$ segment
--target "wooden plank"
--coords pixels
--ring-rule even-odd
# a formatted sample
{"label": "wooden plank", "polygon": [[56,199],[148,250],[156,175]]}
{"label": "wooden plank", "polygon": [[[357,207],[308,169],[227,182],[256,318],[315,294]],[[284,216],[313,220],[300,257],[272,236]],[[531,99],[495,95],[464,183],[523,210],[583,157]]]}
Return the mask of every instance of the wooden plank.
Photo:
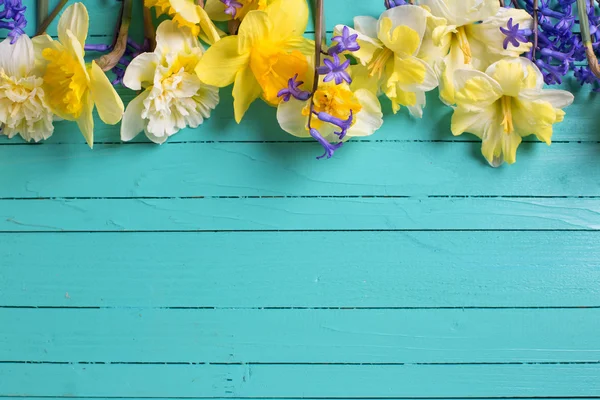
{"label": "wooden plank", "polygon": [[79,145],[49,146],[0,146],[0,197],[119,197],[156,196],[163,197],[283,195],[334,195],[338,196],[365,195],[419,196],[430,195],[600,196],[600,185],[590,181],[589,176],[600,173],[600,165],[597,161],[600,144],[559,145],[549,148],[543,144],[523,144],[519,163],[510,167],[495,169],[488,167],[479,153],[479,143],[352,143],[334,159],[318,162],[313,157],[323,151],[318,144],[274,143],[231,144],[211,143],[207,144],[173,144],[160,147],[151,145],[124,146],[114,145],[97,145],[94,151],[82,151]]}
{"label": "wooden plank", "polygon": [[267,309],[115,309],[0,309],[0,360],[55,363],[59,362],[130,363],[335,363],[389,363],[393,364],[448,363],[519,363],[596,362],[600,357],[600,308],[578,309],[383,309],[379,310]]}
{"label": "wooden plank", "polygon": [[388,366],[374,365],[249,365],[55,365],[4,364],[0,366],[0,375],[5,379],[0,393],[12,396],[18,396],[183,397],[245,397],[260,398],[349,397],[353,398],[406,397],[422,398],[427,397],[552,397],[600,396],[600,365],[445,365],[441,366],[421,365]]}
{"label": "wooden plank", "polygon": [[233,307],[459,307],[600,306],[600,248],[596,232],[270,232],[266,233],[123,233],[79,234],[60,233],[0,234],[0,306],[19,306],[177,307],[182,306]]}
{"label": "wooden plank", "polygon": [[180,232],[211,231],[358,230],[595,230],[600,228],[600,199],[562,198],[374,198],[367,197],[348,198],[237,198],[89,199],[0,200],[0,232],[97,232],[132,231],[141,232],[164,231]]}

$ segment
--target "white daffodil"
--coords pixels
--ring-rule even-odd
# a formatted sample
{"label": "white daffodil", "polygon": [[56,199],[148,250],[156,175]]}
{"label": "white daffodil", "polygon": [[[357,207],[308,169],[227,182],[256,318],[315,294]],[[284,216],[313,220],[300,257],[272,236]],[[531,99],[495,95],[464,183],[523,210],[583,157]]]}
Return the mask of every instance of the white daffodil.
{"label": "white daffodil", "polygon": [[149,139],[155,143],[162,144],[171,136],[186,127],[195,128],[202,124],[219,102],[218,88],[201,83],[195,71],[195,69],[204,52],[197,38],[185,27],[177,27],[174,22],[167,20],[159,25],[156,36],[157,46],[153,53],[144,53],[135,58],[128,67],[124,76],[124,85],[133,90],[145,90],[132,101],[126,109],[121,128],[121,138],[125,141],[132,140],[139,132],[144,131]]}
{"label": "white daffodil", "polygon": [[[347,140],[353,137],[359,137],[370,136],[383,125],[383,116],[380,103],[375,94],[371,91],[362,87],[358,87],[354,82],[350,85],[344,82],[338,85],[334,82],[324,82],[322,78],[314,96],[313,117],[311,121],[311,127],[319,131],[322,137],[330,143],[339,142],[341,129],[345,131],[342,139]],[[311,99],[304,101],[292,97],[287,101],[281,102],[278,107],[277,118],[282,129],[292,135],[303,138],[312,137],[308,128],[308,122],[311,109]],[[350,73],[354,76],[354,68],[359,66],[351,67]],[[338,125],[326,121],[338,121]]]}
{"label": "white daffodil", "polygon": [[[354,22],[354,29],[350,29],[350,34],[358,36],[357,41],[361,49],[352,53],[362,65],[367,67],[369,78],[376,82],[376,86],[392,101],[393,111],[397,112],[401,106],[406,106],[415,117],[422,117],[422,109],[425,105],[425,92],[432,90],[438,86],[438,79],[432,67],[434,56],[430,54],[435,46],[424,45],[424,39],[431,15],[425,8],[409,5],[388,9],[380,16],[379,21],[371,17],[355,17]],[[340,25],[335,27],[336,35],[341,35],[345,26]]]}
{"label": "white daffodil", "polygon": [[417,0],[418,4],[427,7],[434,16],[446,20],[446,25],[439,24],[432,32],[433,43],[442,48],[444,57],[440,74],[440,97],[446,104],[454,104],[453,74],[456,69],[472,68],[482,71],[495,62],[507,57],[517,57],[531,49],[531,43],[517,41],[518,47],[512,42],[504,46],[506,37],[500,29],[509,26],[514,26],[521,30],[528,30],[532,28],[532,18],[525,10],[500,7],[498,0]]}
{"label": "white daffodil", "polygon": [[53,114],[46,103],[45,94],[42,88],[43,80],[35,71],[35,60],[33,44],[30,38],[26,35],[21,35],[12,46],[9,37],[0,43],[0,121],[1,133],[11,138],[19,133],[25,141],[38,141],[49,138],[53,133]]}
{"label": "white daffodil", "polygon": [[517,57],[499,61],[488,67],[485,73],[471,69],[460,69],[456,71],[454,77],[456,107],[453,115],[451,128],[454,135],[460,135],[465,132],[472,133],[482,139],[482,153],[492,166],[497,167],[505,161],[510,164],[515,163],[517,149],[523,137],[533,134],[540,140],[550,145],[553,132],[553,124],[562,121],[565,114],[561,109],[573,103],[574,98],[571,93],[561,90],[543,90],[543,75],[534,63],[525,58]]}

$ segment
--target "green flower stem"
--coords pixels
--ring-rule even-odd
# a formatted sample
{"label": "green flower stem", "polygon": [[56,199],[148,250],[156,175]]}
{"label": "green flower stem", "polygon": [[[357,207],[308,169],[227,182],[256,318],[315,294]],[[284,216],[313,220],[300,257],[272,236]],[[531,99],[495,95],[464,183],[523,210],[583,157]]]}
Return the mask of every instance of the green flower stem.
{"label": "green flower stem", "polygon": [[129,28],[131,24],[133,4],[133,0],[123,0],[121,19],[119,31],[114,43],[112,51],[96,60],[97,63],[103,71],[108,71],[114,68],[125,53],[129,34]]}
{"label": "green flower stem", "polygon": [[41,27],[44,22],[44,21],[48,16],[49,11],[49,7],[48,0],[37,0],[37,24],[38,28]]}
{"label": "green flower stem", "polygon": [[66,4],[68,0],[60,0],[60,1],[49,16],[45,18],[38,28],[36,35],[40,35],[45,33],[48,27],[51,23],[57,16],[62,9],[63,9]]}
{"label": "green flower stem", "polygon": [[[598,63],[598,60],[594,52],[592,39],[590,33],[589,18],[587,12],[587,7],[586,0],[577,0],[577,4],[579,13],[581,36],[586,50],[586,54],[588,62],[589,67],[592,72],[596,77],[600,78],[600,67]],[[595,2],[591,1],[591,6],[594,7],[594,3]]]}
{"label": "green flower stem", "polygon": [[156,31],[154,25],[150,8],[144,6],[143,8],[144,30],[144,34],[145,38],[148,42],[150,47],[150,51],[154,51],[156,47]]}
{"label": "green flower stem", "polygon": [[314,7],[313,11],[315,30],[315,59],[313,83],[309,118],[308,123],[308,127],[310,130],[313,116],[314,106],[314,94],[317,90],[319,85],[319,79],[318,68],[321,63],[321,59],[323,44],[326,39],[326,32],[324,26],[324,13],[323,0],[314,0]]}

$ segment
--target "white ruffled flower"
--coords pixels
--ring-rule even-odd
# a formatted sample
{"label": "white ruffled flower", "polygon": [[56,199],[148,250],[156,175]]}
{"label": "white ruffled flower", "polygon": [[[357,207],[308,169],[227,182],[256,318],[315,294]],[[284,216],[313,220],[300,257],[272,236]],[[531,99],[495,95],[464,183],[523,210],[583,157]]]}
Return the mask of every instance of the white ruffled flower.
{"label": "white ruffled flower", "polygon": [[171,136],[186,127],[195,128],[202,124],[219,102],[218,88],[204,84],[199,79],[194,70],[204,52],[197,38],[192,35],[190,30],[184,27],[178,27],[169,19],[159,25],[156,36],[157,46],[153,53],[144,53],[135,58],[127,68],[124,78],[124,85],[133,90],[145,89],[143,93],[130,102],[124,114],[121,130],[122,141],[132,140],[139,132],[144,131],[149,139],[155,143],[162,144]]}
{"label": "white ruffled flower", "polygon": [[44,80],[35,74],[35,60],[32,40],[27,35],[21,35],[14,45],[10,45],[10,38],[5,39],[0,45],[0,121],[1,133],[11,138],[18,134],[25,140],[38,142],[51,136],[54,130],[53,123],[53,115],[46,103],[44,92],[41,87]]}

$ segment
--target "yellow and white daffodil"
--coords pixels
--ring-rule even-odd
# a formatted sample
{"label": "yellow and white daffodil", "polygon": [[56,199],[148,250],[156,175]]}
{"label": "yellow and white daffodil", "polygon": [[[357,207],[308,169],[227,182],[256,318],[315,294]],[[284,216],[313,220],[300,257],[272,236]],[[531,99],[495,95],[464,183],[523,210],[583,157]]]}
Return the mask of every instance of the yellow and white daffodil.
{"label": "yellow and white daffodil", "polygon": [[26,141],[38,141],[49,138],[54,131],[53,122],[53,114],[46,103],[46,96],[42,87],[43,79],[35,72],[35,60],[33,44],[30,38],[26,35],[21,35],[14,44],[10,44],[11,39],[7,38],[0,43],[0,132],[10,138],[18,134]]}
{"label": "yellow and white daffodil", "polygon": [[440,73],[440,98],[447,104],[454,104],[453,74],[456,69],[472,68],[482,71],[495,62],[507,57],[517,57],[531,49],[531,43],[521,43],[517,46],[511,43],[505,49],[503,45],[505,37],[500,29],[506,27],[511,19],[511,23],[523,30],[532,28],[532,18],[525,10],[500,7],[498,0],[417,0],[417,3],[429,9],[432,15],[446,21],[446,24],[438,24],[432,32],[433,43],[442,48],[444,57]]}
{"label": "yellow and white daffodil", "polygon": [[[422,53],[421,49],[431,14],[423,8],[409,5],[391,8],[383,13],[378,20],[371,17],[357,17],[354,21],[354,29],[350,29],[350,33],[359,35],[357,41],[361,49],[352,53],[368,70],[368,79],[372,80],[377,88],[383,92],[391,101],[395,113],[403,106],[407,107],[413,116],[421,117],[423,108],[425,104],[425,92],[432,90],[438,86],[438,80],[436,74],[430,64],[425,61],[427,55]],[[336,34],[340,34],[344,27],[340,25],[335,28]]]}
{"label": "yellow and white daffodil", "polygon": [[220,0],[206,0],[205,9],[210,18],[215,21],[226,21],[234,19],[241,21],[246,16],[248,12],[256,10],[265,10],[267,6],[275,0],[229,0],[229,6],[227,6]]}
{"label": "yellow and white daffodil", "polygon": [[169,15],[179,26],[189,28],[194,36],[198,36],[207,43],[212,44],[219,40],[222,32],[216,27],[207,13],[200,5],[196,4],[195,0],[144,0],[144,5],[149,8],[154,7],[158,16],[163,15]]}
{"label": "yellow and white daffodil", "polygon": [[308,20],[308,8],[306,0],[279,0],[271,4],[263,11],[258,10],[249,12],[242,21],[238,35],[226,37],[209,48],[198,64],[196,71],[201,81],[219,87],[224,87],[234,83],[233,90],[235,119],[239,123],[252,102],[261,96],[267,103],[275,106],[279,104],[278,92],[287,85],[288,78],[298,74],[301,81],[310,82],[312,71],[309,64],[314,51],[314,43],[303,36]]}
{"label": "yellow and white daffodil", "polygon": [[[313,118],[311,120],[311,127],[319,131],[322,137],[330,143],[339,142],[340,136],[335,134],[341,130],[339,126],[317,118],[318,113],[324,113],[338,120],[350,122],[349,126],[342,140],[346,140],[356,137],[370,136],[383,125],[383,116],[380,103],[376,95],[371,91],[358,85],[358,80],[353,81],[351,86],[344,82],[340,84],[333,82],[324,82],[322,77],[318,87],[314,94]],[[309,116],[311,112],[311,99],[304,101],[291,97],[289,101],[280,103],[277,112],[277,119],[282,129],[294,136],[306,138],[311,136],[308,128]],[[352,66],[350,70],[351,75],[356,74],[354,68],[361,66]]]}
{"label": "yellow and white daffodil", "polygon": [[198,40],[188,28],[176,26],[173,21],[167,20],[159,25],[156,36],[157,47],[154,52],[141,54],[132,61],[126,70],[123,81],[124,85],[133,90],[145,90],[131,102],[126,109],[121,128],[121,137],[123,141],[130,141],[143,130],[151,141],[162,144],[171,136],[186,127],[195,128],[202,124],[219,102],[218,88],[201,83],[194,69],[203,55],[203,50]]}
{"label": "yellow and white daffodil", "polygon": [[561,109],[573,103],[573,94],[562,90],[543,90],[543,75],[534,63],[527,59],[519,57],[499,61],[488,67],[485,73],[471,69],[460,69],[456,71],[454,77],[456,107],[453,115],[451,128],[454,135],[460,135],[465,132],[472,133],[482,139],[482,153],[491,166],[497,167],[505,161],[510,164],[515,163],[517,149],[523,137],[533,134],[541,141],[550,144],[553,131],[553,124],[562,121],[565,114]]}
{"label": "yellow and white daffodil", "polygon": [[45,93],[46,102],[54,114],[65,120],[76,121],[89,146],[93,146],[94,129],[93,110],[95,105],[103,122],[112,125],[116,124],[121,120],[124,109],[122,101],[105,74],[94,61],[86,65],[84,58],[84,46],[88,31],[89,19],[87,10],[82,3],[75,3],[67,8],[62,15],[58,24],[58,42],[46,34],[34,38],[33,40],[37,62],[43,76],[43,83],[42,87]]}

